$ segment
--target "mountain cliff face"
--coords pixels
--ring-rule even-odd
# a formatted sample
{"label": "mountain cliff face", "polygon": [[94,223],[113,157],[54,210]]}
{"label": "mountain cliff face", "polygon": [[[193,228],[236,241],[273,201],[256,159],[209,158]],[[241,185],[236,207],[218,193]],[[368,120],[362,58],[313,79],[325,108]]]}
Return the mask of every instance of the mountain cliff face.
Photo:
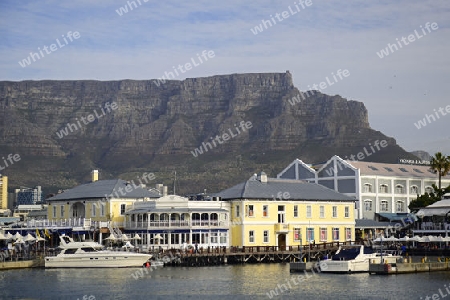
{"label": "mountain cliff face", "polygon": [[[177,193],[200,192],[206,187],[209,191],[216,191],[238,182],[261,170],[273,177],[295,158],[310,162],[324,161],[336,153],[343,157],[360,152],[374,140],[387,140],[389,146],[372,155],[368,160],[394,162],[399,157],[412,157],[390,138],[370,128],[367,111],[363,103],[311,91],[302,95],[294,86],[290,72],[280,73],[236,74],[168,81],[158,86],[153,80],[94,81],[90,80],[0,82],[0,154],[5,157],[10,153],[20,155],[21,160],[6,168],[3,173],[10,176],[10,187],[43,185],[49,192],[61,187],[70,187],[88,180],[91,169],[100,169],[100,179],[116,178],[131,179],[145,172],[153,172],[156,177],[155,183],[163,182],[171,186],[177,171]],[[196,147],[204,153],[196,152]]]}

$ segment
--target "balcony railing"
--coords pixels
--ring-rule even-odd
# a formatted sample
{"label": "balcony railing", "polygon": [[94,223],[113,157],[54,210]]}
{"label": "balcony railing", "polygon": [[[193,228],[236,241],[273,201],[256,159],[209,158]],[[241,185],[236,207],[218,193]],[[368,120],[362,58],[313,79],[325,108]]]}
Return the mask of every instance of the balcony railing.
{"label": "balcony railing", "polygon": [[181,228],[186,227],[184,228],[195,227],[228,227],[228,222],[224,221],[210,220],[212,221],[200,220],[173,220],[169,221],[126,221],[127,228],[170,228],[172,227],[177,228]]}
{"label": "balcony railing", "polygon": [[50,220],[47,219],[43,220],[30,220],[25,223],[25,226],[29,228],[41,228],[62,227],[80,227],[85,229],[89,229],[92,225],[93,226],[97,225],[96,222],[92,222],[91,219],[79,218],[75,218],[77,219],[72,219]]}

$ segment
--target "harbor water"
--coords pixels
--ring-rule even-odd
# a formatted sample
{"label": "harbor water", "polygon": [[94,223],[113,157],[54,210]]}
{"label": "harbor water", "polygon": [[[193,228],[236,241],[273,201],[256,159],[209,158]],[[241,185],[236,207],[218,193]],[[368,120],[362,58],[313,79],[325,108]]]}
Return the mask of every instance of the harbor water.
{"label": "harbor water", "polygon": [[96,299],[234,299],[394,299],[428,299],[437,294],[441,300],[450,294],[450,272],[423,273],[382,276],[363,274],[329,274],[306,272],[308,273],[289,273],[289,264],[264,264],[252,265],[243,265],[207,267],[159,267],[154,269],[134,268],[108,269],[30,269],[0,271],[0,299]]}

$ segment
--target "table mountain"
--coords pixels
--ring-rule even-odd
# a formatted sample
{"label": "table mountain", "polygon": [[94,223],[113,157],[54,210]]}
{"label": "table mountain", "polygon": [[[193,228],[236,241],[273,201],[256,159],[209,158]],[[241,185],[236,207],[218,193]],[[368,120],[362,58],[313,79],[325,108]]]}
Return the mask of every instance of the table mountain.
{"label": "table mountain", "polygon": [[[362,151],[376,140],[386,140],[389,144],[366,159],[374,161],[396,162],[398,157],[415,158],[397,145],[395,140],[371,128],[368,121],[368,113],[363,103],[312,91],[303,94],[293,85],[291,73],[236,74],[160,82],[144,80],[96,81],[92,80],[0,82],[0,154],[5,157],[10,153],[20,155],[21,160],[3,170],[3,174],[10,176],[10,187],[42,185],[48,191],[70,187],[89,180],[89,174],[92,169],[100,169],[100,179],[118,178],[131,179],[145,172],[153,172],[156,177],[155,183],[161,182],[172,186],[175,170],[177,175],[177,194],[204,191],[218,191],[247,178],[256,172],[263,170],[273,177],[295,158],[310,162],[324,161],[335,154],[345,157]],[[208,149],[202,154],[194,151],[201,146]]]}

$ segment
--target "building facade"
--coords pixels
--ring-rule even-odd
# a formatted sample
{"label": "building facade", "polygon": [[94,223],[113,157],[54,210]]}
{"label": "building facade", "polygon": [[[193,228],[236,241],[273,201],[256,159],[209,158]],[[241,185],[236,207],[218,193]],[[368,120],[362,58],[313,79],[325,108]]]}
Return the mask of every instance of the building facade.
{"label": "building facade", "polygon": [[[297,159],[276,176],[281,179],[300,179],[317,183],[329,188],[357,199],[357,218],[364,219],[377,219],[381,217],[389,218],[394,215],[405,214],[409,212],[408,205],[421,194],[433,191],[432,184],[437,184],[438,180],[437,175],[432,172],[428,166],[419,165],[391,164],[344,160],[338,156],[334,156],[325,163],[314,168]],[[442,186],[450,185],[450,176],[442,177]]]}
{"label": "building facade", "polygon": [[8,205],[8,177],[0,174],[0,210],[6,210],[9,208]]}
{"label": "building facade", "polygon": [[264,172],[253,176],[245,182],[215,194],[223,200],[230,202],[231,222],[230,226],[231,246],[276,246],[282,249],[288,246],[304,245],[308,243],[318,243],[354,240],[355,220],[354,211],[355,199],[326,188],[320,185],[299,180],[291,180],[268,178]]}
{"label": "building facade", "polygon": [[165,248],[181,248],[188,245],[194,246],[196,243],[199,248],[229,247],[229,203],[224,201],[197,201],[174,195],[171,195],[147,201],[134,202],[126,212],[125,232],[132,237],[138,235],[140,238],[138,243],[147,247],[151,247],[156,245]]}
{"label": "building facade", "polygon": [[36,186],[36,188],[25,188],[15,189],[16,198],[15,205],[33,205],[43,203],[44,199],[43,193],[40,186]]}

